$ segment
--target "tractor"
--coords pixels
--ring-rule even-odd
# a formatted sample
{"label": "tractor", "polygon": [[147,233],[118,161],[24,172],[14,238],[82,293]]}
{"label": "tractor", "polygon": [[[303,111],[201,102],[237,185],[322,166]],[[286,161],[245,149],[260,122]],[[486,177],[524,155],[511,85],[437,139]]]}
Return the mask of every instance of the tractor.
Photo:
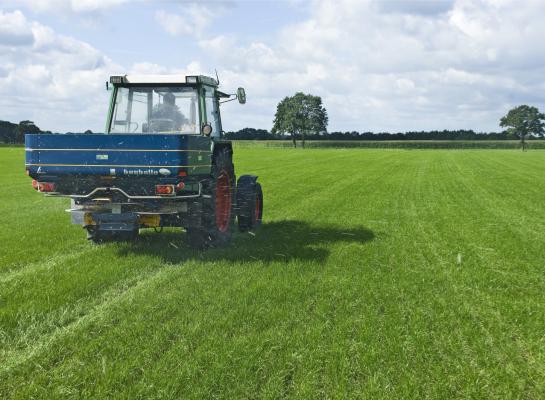
{"label": "tractor", "polygon": [[154,76],[116,75],[111,77],[105,86],[111,93],[105,132],[86,134],[25,134],[25,166],[34,188],[48,196],[71,198],[70,214],[72,223],[80,225],[85,229],[89,240],[98,243],[116,240],[134,240],[142,228],[180,227],[185,229],[189,243],[193,247],[201,249],[223,245],[229,242],[237,221],[239,231],[255,231],[261,224],[263,212],[263,196],[261,186],[255,175],[243,175],[236,179],[232,143],[224,139],[219,104],[234,100],[244,105],[246,101],[245,89],[239,88],[235,95],[219,91],[219,80],[204,75],[182,76]]}

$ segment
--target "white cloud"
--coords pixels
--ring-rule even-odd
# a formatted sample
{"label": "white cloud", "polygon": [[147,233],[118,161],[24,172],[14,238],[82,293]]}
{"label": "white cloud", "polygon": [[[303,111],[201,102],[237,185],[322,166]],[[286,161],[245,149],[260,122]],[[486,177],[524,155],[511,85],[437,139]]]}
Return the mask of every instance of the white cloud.
{"label": "white cloud", "polygon": [[194,61],[189,63],[186,67],[182,68],[169,68],[155,63],[145,62],[141,62],[133,64],[128,73],[130,74],[145,75],[178,75],[182,76],[198,74],[202,72],[202,67],[200,63]]}
{"label": "white cloud", "polygon": [[27,23],[26,19],[20,11],[16,11],[11,13],[2,13],[0,10],[0,45],[10,46],[33,45],[34,38],[31,30]]}
{"label": "white cloud", "polygon": [[0,12],[0,20],[16,21],[14,32],[18,34],[22,32],[30,38],[25,41],[0,41],[0,56],[2,68],[0,75],[0,107],[3,111],[2,118],[10,120],[31,119],[44,129],[81,131],[89,128],[101,130],[107,108],[107,94],[104,88],[104,83],[112,70],[119,70],[119,66],[87,43],[55,33],[52,29],[36,22],[30,21],[19,11],[8,13]]}
{"label": "white cloud", "polygon": [[0,12],[0,38],[0,109],[2,113],[0,119],[14,121],[26,119],[33,120],[41,129],[57,131],[83,131],[89,128],[98,133],[103,130],[107,112],[109,94],[105,89],[105,83],[110,75],[118,73],[153,74],[169,74],[188,75],[202,72],[202,66],[196,61],[189,62],[185,67],[171,68],[150,62],[138,62],[129,67],[116,63],[99,50],[87,43],[68,36],[59,34],[49,27],[27,18],[21,11],[6,12]]}
{"label": "white cloud", "polygon": [[31,9],[36,12],[44,12],[63,13],[70,12],[80,14],[85,14],[94,13],[110,9],[130,1],[128,0],[7,0],[8,4],[21,5]]}
{"label": "white cloud", "polygon": [[162,27],[165,31],[172,35],[183,35],[181,34],[189,35],[193,33],[194,27],[190,25],[186,17],[180,15],[174,14],[169,13],[163,10],[158,10],[155,15],[156,20]]}
{"label": "white cloud", "polygon": [[437,0],[425,1],[417,0],[419,1],[403,0],[390,0],[386,1],[382,0],[373,0],[378,9],[384,12],[423,15],[436,15],[449,11],[455,0]]}
{"label": "white cloud", "polygon": [[[514,0],[462,0],[443,2],[433,9],[421,2],[390,2],[386,8],[383,3],[354,0],[324,1],[312,2],[310,17],[306,21],[286,27],[271,40],[245,43],[243,39],[227,34],[199,41],[202,48],[215,57],[210,61],[218,65],[229,65],[228,71],[222,71],[225,83],[233,84],[238,81],[248,86],[250,111],[233,108],[224,110],[229,114],[223,121],[237,121],[233,129],[259,120],[259,126],[270,127],[278,100],[299,90],[322,96],[330,115],[330,128],[346,130],[393,130],[463,128],[488,130],[499,129],[496,123],[509,107],[518,103],[532,103],[542,108],[545,104],[545,94],[537,88],[545,86],[545,47],[541,45],[545,32],[545,2],[534,0],[522,2]],[[261,99],[260,105],[251,105],[255,98]]]}
{"label": "white cloud", "polygon": [[187,6],[182,9],[182,14],[177,14],[159,9],[155,14],[155,19],[166,32],[174,36],[187,35],[191,35],[201,37],[205,31],[222,12],[223,8],[220,4],[215,4],[213,10],[205,5],[193,3]]}

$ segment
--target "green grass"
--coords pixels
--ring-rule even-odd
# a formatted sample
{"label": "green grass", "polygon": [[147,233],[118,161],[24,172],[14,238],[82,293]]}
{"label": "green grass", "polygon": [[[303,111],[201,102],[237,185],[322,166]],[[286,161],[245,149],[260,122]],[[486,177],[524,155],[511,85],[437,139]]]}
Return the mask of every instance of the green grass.
{"label": "green grass", "polygon": [[236,153],[236,173],[257,173],[265,191],[265,222],[256,236],[238,234],[229,247],[199,253],[184,245],[184,233],[174,230],[161,234],[146,231],[135,244],[118,243],[96,246],[86,242],[81,228],[69,224],[67,200],[47,198],[35,193],[23,171],[23,149],[0,148],[0,244],[0,398],[326,398],[541,399],[545,394],[545,206],[545,151],[523,152],[495,150],[345,150],[239,149]]}

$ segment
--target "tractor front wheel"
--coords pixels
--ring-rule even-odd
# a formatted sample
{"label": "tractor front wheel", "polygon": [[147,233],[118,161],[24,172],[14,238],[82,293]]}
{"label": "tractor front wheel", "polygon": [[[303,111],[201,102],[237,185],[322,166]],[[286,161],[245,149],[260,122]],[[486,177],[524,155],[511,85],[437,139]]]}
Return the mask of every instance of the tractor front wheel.
{"label": "tractor front wheel", "polygon": [[257,176],[248,175],[244,175],[239,178],[237,185],[237,214],[239,230],[242,232],[252,231],[256,229],[261,225],[263,214],[263,195],[261,185],[257,181]]}

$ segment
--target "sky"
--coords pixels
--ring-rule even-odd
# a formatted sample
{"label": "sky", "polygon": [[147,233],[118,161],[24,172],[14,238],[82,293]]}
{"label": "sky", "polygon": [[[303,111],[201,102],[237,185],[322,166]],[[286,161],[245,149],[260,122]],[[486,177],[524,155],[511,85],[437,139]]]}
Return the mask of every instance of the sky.
{"label": "sky", "polygon": [[299,91],[321,96],[329,117],[328,131],[402,132],[415,130],[470,129],[478,131],[500,131],[498,121],[512,107],[525,103],[545,110],[545,0],[281,0],[277,1],[91,0],[0,0],[0,120],[33,120],[41,129],[59,132],[103,131],[110,98],[104,84],[113,74],[196,74],[215,75],[217,69],[223,91],[234,93],[239,86],[245,87],[248,96],[245,106],[233,101],[222,106],[222,122],[226,131],[249,127],[271,129],[278,101]]}

